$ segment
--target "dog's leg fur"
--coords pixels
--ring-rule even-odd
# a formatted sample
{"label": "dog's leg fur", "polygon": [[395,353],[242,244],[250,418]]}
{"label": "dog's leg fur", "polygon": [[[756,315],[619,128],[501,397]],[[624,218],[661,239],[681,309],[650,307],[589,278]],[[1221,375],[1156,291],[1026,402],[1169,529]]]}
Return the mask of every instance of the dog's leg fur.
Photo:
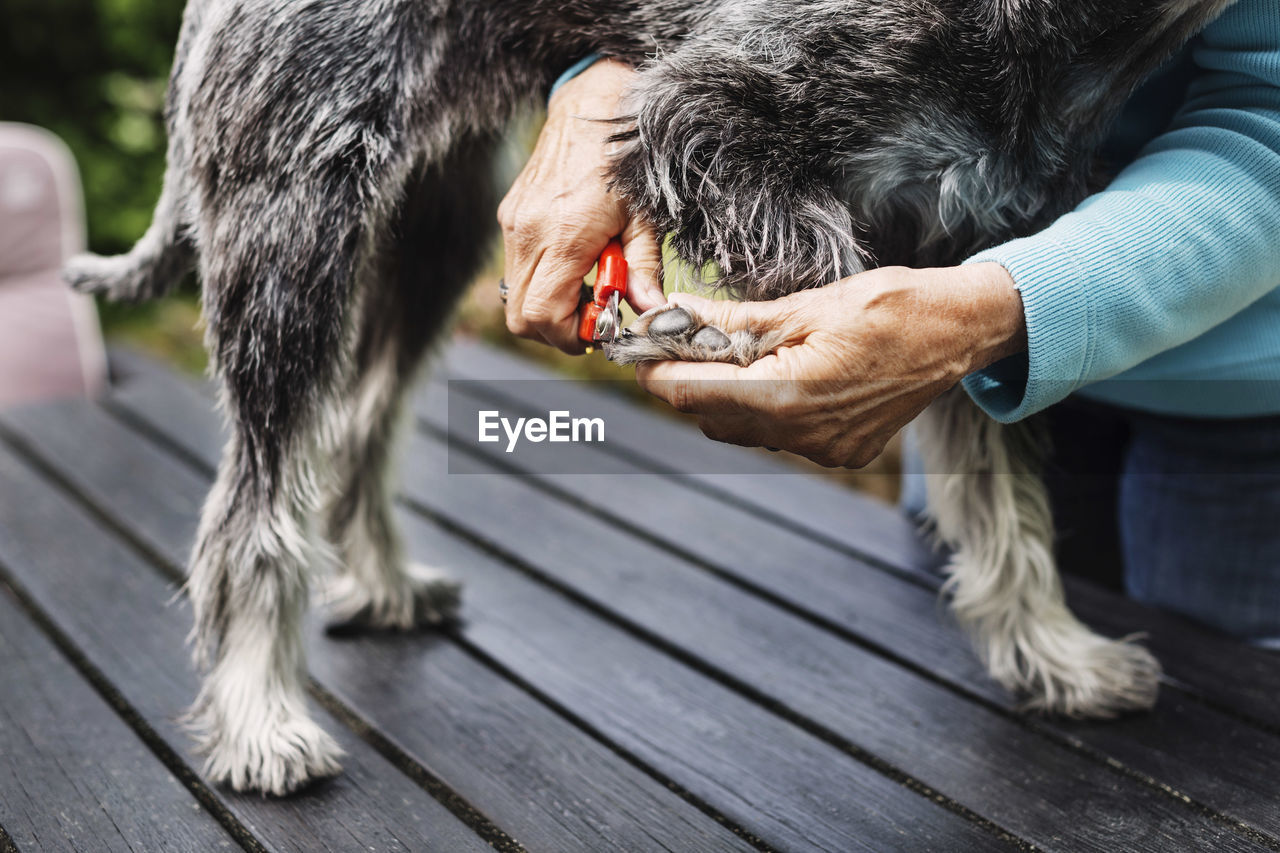
{"label": "dog's leg fur", "polygon": [[348,347],[351,282],[369,248],[358,205],[336,205],[325,222],[297,221],[291,200],[320,188],[285,185],[282,198],[271,196],[262,218],[288,237],[276,250],[288,256],[264,265],[261,235],[239,236],[240,224],[255,219],[251,206],[261,187],[224,200],[226,223],[206,223],[205,233],[213,236],[202,264],[211,350],[224,385],[223,403],[234,429],[202,516],[188,586],[196,622],[193,634],[197,660],[208,672],[189,718],[207,757],[207,775],[234,787],[281,794],[338,771],[339,748],[307,715],[301,627],[307,598],[308,573],[327,556],[315,538],[312,521],[331,469],[324,451],[335,444],[333,419]]}
{"label": "dog's leg fur", "polygon": [[[414,88],[421,72],[387,47],[414,44],[425,26],[406,5],[400,18],[369,9],[369,17],[348,28],[323,27],[324,7],[249,6],[202,32],[192,60],[205,70],[181,131],[191,137],[200,265],[212,366],[223,382],[223,405],[234,430],[201,521],[188,587],[196,622],[193,634],[197,661],[208,671],[189,719],[207,756],[207,775],[236,789],[283,794],[338,771],[339,748],[307,715],[301,628],[310,570],[328,556],[312,530],[333,466],[323,452],[340,445],[339,401],[347,388],[357,334],[356,287],[376,265],[377,250],[421,152],[407,135],[406,118],[422,95]],[[282,87],[305,84],[343,90],[345,99],[307,108],[303,125],[276,100]],[[269,37],[287,23],[292,40]]]}
{"label": "dog's leg fur", "polygon": [[[317,491],[313,473],[306,470],[310,453],[301,451],[266,484],[250,473],[252,452],[244,437],[236,436],[225,451],[215,488],[206,502],[187,586],[197,622],[193,631],[198,664],[207,671],[198,696],[186,718],[206,759],[205,773],[214,781],[228,783],[237,790],[256,790],[281,795],[314,779],[338,773],[340,748],[308,717],[301,626],[307,595],[306,574],[322,554],[311,537],[309,522]],[[314,439],[294,440],[315,447]]]}
{"label": "dog's leg fur", "polygon": [[1148,651],[1130,640],[1105,639],[1084,626],[1067,608],[1052,551],[1053,525],[1046,488],[1038,472],[1041,448],[1028,425],[1001,426],[983,413],[958,387],[941,396],[917,420],[928,488],[928,508],[938,537],[953,550],[947,586],[958,621],[971,636],[991,675],[1006,687],[1027,696],[1026,707],[1074,716],[1102,718],[1154,706],[1161,668]]}
{"label": "dog's leg fur", "polygon": [[380,263],[363,286],[360,336],[357,344],[341,443],[334,458],[338,467],[337,490],[325,512],[324,527],[338,554],[338,569],[326,592],[332,631],[365,627],[405,629],[452,619],[459,604],[459,585],[433,569],[406,561],[393,518],[391,496],[394,480],[390,473],[396,435],[402,424],[403,399],[430,346],[445,329],[453,307],[483,260],[487,235],[493,230],[496,196],[493,140],[470,138],[458,144],[441,165],[427,168],[411,184],[390,231],[397,239],[379,252]]}

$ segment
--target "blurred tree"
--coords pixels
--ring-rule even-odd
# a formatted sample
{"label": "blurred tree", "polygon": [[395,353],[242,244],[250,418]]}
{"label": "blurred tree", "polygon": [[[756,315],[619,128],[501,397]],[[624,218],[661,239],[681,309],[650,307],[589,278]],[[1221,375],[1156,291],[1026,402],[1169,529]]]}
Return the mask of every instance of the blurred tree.
{"label": "blurred tree", "polygon": [[0,0],[0,119],[29,122],[52,130],[67,142],[77,158],[84,182],[91,248],[112,254],[126,250],[148,225],[163,174],[165,138],[162,120],[163,95],[184,0]]}
{"label": "blurred tree", "polygon": [[[75,153],[84,187],[90,248],[105,255],[127,251],[149,225],[165,167],[164,93],[185,0],[0,0],[0,119],[40,125],[58,134]],[[204,365],[194,287],[189,281],[178,294],[163,301],[136,306],[99,304],[107,334],[151,351],[189,369],[198,370]]]}

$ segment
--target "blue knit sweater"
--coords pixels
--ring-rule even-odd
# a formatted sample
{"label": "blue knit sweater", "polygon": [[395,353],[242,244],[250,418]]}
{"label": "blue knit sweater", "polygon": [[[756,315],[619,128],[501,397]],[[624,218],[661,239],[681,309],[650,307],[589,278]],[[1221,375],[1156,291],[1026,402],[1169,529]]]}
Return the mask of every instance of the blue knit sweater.
{"label": "blue knit sweater", "polygon": [[1020,420],[1074,393],[1121,406],[1162,413],[1206,417],[1231,417],[1280,413],[1280,137],[1280,4],[1274,0],[1238,0],[1130,100],[1105,153],[1124,167],[1111,184],[1040,233],[981,252],[969,261],[996,261],[1009,270],[1023,297],[1030,350],[968,377],[964,387],[989,414],[1004,422]]}

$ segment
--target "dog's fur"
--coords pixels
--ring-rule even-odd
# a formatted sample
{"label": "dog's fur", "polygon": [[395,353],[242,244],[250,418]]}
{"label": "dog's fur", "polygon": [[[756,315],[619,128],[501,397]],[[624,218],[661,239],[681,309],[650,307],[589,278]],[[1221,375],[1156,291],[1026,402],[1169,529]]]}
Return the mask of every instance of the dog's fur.
{"label": "dog's fur", "polygon": [[[1091,154],[1132,88],[1230,0],[375,0],[189,0],[167,100],[169,168],[152,227],[128,256],[73,259],[67,277],[79,289],[132,300],[160,294],[194,265],[203,282],[208,345],[233,433],[205,508],[189,579],[196,653],[208,672],[192,713],[213,779],[278,795],[337,771],[339,748],[307,715],[300,627],[311,570],[334,561],[337,616],[347,624],[406,627],[447,618],[458,597],[453,583],[406,563],[394,531],[387,490],[388,459],[403,393],[481,259],[493,216],[496,141],[513,116],[543,99],[555,74],[589,51],[616,56],[640,67],[611,180],[636,214],[673,235],[675,249],[695,266],[714,259],[735,294],[762,299],[833,280],[876,263],[944,264],[982,246],[1037,229],[1081,199],[1099,179]],[[955,549],[950,586],[956,608],[996,678],[1047,710],[1098,717],[1153,703],[1158,668],[1143,648],[1095,636],[1067,612],[1050,554],[1052,524],[1025,435],[990,422],[954,391],[933,407],[921,426],[932,470],[930,498],[939,536]]]}

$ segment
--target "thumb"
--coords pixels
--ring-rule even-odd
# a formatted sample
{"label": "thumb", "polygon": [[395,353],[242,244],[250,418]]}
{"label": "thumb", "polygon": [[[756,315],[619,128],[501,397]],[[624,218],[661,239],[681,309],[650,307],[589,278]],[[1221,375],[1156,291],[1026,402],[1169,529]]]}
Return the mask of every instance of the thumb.
{"label": "thumb", "polygon": [[641,313],[655,307],[665,304],[666,300],[663,292],[662,259],[660,247],[651,228],[632,219],[621,236],[624,257],[628,264],[627,300],[637,312]]}

